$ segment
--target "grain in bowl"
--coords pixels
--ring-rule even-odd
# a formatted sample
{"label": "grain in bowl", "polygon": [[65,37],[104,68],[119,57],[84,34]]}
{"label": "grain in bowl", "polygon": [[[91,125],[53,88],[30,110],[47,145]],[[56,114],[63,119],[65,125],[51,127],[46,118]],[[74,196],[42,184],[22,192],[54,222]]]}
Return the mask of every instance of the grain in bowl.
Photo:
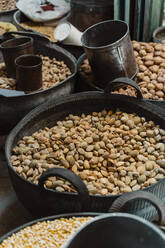
{"label": "grain in bowl", "polygon": [[68,240],[70,236],[76,232],[82,225],[92,220],[92,217],[72,217],[68,218],[61,218],[53,220],[48,220],[31,225],[33,226],[28,226],[21,230],[13,234],[6,239],[0,244],[0,248],[8,248],[12,247],[16,248],[20,248],[22,247],[27,248],[31,247],[36,248],[49,248],[47,247],[61,248],[64,243]]}

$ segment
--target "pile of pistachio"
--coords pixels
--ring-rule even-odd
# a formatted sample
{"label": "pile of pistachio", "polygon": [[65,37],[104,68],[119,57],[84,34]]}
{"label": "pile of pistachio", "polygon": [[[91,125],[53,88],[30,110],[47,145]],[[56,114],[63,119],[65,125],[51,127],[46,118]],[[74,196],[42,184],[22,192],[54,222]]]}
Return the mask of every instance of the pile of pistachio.
{"label": "pile of pistachio", "polygon": [[[44,128],[34,133],[30,136],[26,136],[21,139],[14,148],[11,157],[11,163],[16,172],[26,179],[38,185],[38,179],[44,171],[50,168],[59,167],[68,169],[79,175],[86,185],[90,193],[102,195],[117,194],[139,190],[154,184],[165,177],[165,131],[151,121],[146,121],[145,117],[140,117],[135,114],[124,113],[119,110],[115,112],[104,110],[100,112],[94,112],[90,114],[78,116],[70,114],[64,121],[58,121],[56,125],[51,128]],[[60,178],[50,177],[45,183],[46,187],[63,192],[76,192],[70,183]]]}

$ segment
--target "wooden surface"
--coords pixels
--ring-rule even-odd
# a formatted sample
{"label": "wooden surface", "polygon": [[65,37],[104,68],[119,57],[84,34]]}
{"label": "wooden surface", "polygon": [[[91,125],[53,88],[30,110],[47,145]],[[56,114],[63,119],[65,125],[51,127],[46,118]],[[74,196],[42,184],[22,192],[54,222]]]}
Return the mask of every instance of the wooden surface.
{"label": "wooden surface", "polygon": [[14,191],[12,187],[8,173],[7,166],[7,164],[5,160],[3,148],[4,144],[4,141],[5,137],[0,136],[0,237],[15,228],[33,219],[31,215],[29,213],[22,205],[18,200]]}

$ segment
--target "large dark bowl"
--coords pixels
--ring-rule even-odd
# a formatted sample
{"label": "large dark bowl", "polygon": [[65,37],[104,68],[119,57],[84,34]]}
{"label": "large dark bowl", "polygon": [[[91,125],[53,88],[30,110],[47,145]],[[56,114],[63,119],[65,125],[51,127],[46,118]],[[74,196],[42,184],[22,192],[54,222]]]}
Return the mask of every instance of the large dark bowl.
{"label": "large dark bowl", "polygon": [[34,50],[36,54],[41,54],[45,56],[49,56],[51,58],[55,58],[60,61],[63,60],[66,65],[70,68],[72,74],[66,79],[46,90],[43,90],[32,93],[19,96],[13,96],[5,97],[0,94],[0,114],[1,118],[0,125],[0,134],[5,134],[9,132],[29,111],[41,104],[49,100],[52,100],[64,95],[68,95],[74,92],[76,74],[77,70],[76,60],[73,55],[68,52],[60,47],[50,42],[46,42],[43,40],[38,38],[34,40]]}
{"label": "large dark bowl", "polygon": [[93,220],[83,226],[73,235],[69,239],[64,246],[64,248],[85,248],[83,247],[89,248],[93,247],[98,248],[102,247],[103,248],[113,247],[117,248],[121,248],[132,247],[132,243],[134,248],[165,248],[165,236],[162,231],[161,231],[156,227],[154,225],[139,217],[128,214],[121,213],[119,214],[113,214],[103,215],[93,219]]}
{"label": "large dark bowl", "polygon": [[[105,108],[114,110],[118,108],[125,112],[138,114],[140,116],[144,116],[147,120],[151,120],[160,125],[161,129],[165,127],[165,112],[162,112],[162,109],[142,99],[140,91],[138,89],[138,95],[139,99],[132,97],[116,94],[111,94],[100,92],[88,92],[76,94],[59,99],[51,103],[47,103],[39,107],[28,114],[12,131],[8,137],[6,144],[5,151],[9,171],[12,183],[18,197],[27,209],[35,215],[41,216],[44,215],[49,215],[55,213],[78,212],[82,211],[103,212],[107,212],[113,201],[120,195],[108,195],[104,196],[98,195],[89,195],[85,187],[82,187],[81,180],[75,180],[75,178],[67,177],[76,187],[79,193],[59,192],[45,189],[42,184],[45,179],[50,176],[57,175],[53,170],[47,171],[45,175],[40,177],[40,186],[32,183],[23,178],[14,170],[10,161],[12,150],[20,139],[25,136],[31,135],[34,132],[47,126],[51,127],[55,125],[57,121],[62,120],[70,114],[78,115],[82,113],[91,113],[94,111],[100,111]],[[150,191],[161,199],[165,201],[165,178],[153,185],[143,190]],[[136,213],[139,211],[144,211],[144,215],[146,215],[146,207],[151,205],[142,201],[137,204],[131,204],[130,207],[132,213]],[[149,209],[147,215],[153,215],[153,209]],[[137,89],[139,88],[134,85]]]}

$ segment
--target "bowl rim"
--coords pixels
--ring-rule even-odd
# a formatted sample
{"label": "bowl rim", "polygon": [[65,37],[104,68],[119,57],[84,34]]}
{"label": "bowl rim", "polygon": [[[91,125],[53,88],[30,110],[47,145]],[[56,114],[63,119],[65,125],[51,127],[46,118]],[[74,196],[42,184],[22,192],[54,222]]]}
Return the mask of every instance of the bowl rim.
{"label": "bowl rim", "polygon": [[3,14],[11,14],[19,9],[16,7],[15,8],[10,10],[4,11],[0,11],[0,15]]}
{"label": "bowl rim", "polygon": [[37,224],[38,222],[49,221],[62,218],[79,217],[95,217],[101,215],[101,213],[95,212],[81,212],[79,213],[70,213],[54,215],[45,217],[38,218],[28,222],[13,229],[7,233],[5,234],[1,237],[0,238],[0,246],[1,244],[1,243],[9,237],[25,228],[29,226],[31,226]]}

